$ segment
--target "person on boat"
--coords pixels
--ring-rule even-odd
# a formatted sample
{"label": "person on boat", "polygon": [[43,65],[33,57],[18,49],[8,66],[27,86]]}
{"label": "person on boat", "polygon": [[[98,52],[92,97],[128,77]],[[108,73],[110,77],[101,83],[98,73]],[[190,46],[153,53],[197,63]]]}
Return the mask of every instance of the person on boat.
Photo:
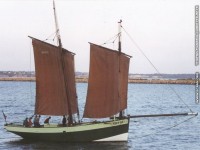
{"label": "person on boat", "polygon": [[38,115],[40,116],[36,119],[36,123],[39,128],[40,126],[40,117],[42,116]]}
{"label": "person on boat", "polygon": [[66,118],[66,117],[67,116],[63,115],[62,124],[64,126],[66,126],[66,120],[67,122]]}
{"label": "person on boat", "polygon": [[32,117],[29,117],[28,122],[28,127],[32,127],[32,123],[33,125],[32,121]]}
{"label": "person on boat", "polygon": [[38,116],[36,114],[33,121],[33,123],[35,127],[37,123],[36,122]]}
{"label": "person on boat", "polygon": [[28,119],[27,116],[23,122],[23,126],[25,127],[28,127]]}
{"label": "person on boat", "polygon": [[49,117],[45,119],[44,124],[49,124],[49,119],[50,121],[51,117],[50,115]]}
{"label": "person on boat", "polygon": [[41,116],[39,115],[40,116],[35,115],[34,122],[34,127],[40,127],[40,125],[39,121]]}

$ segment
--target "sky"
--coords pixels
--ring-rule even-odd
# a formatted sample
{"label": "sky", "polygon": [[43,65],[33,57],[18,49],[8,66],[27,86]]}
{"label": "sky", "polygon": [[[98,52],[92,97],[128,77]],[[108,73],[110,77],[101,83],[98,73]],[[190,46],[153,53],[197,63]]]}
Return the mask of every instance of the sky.
{"label": "sky", "polygon": [[[62,43],[64,48],[76,53],[75,60],[75,65],[76,71],[89,72],[89,42],[101,45],[106,42],[105,47],[117,49],[118,41],[112,42],[113,40],[107,41],[118,33],[118,21],[122,18],[122,52],[133,56],[130,62],[130,66],[129,73],[158,73],[154,68],[142,54],[140,50],[142,50],[151,62],[157,69],[161,73],[194,73],[200,70],[199,66],[195,67],[194,46],[194,9],[195,5],[200,5],[200,1],[196,0],[108,0],[55,0],[56,8]],[[48,38],[47,42],[57,45],[56,39],[53,41],[55,30],[55,25],[53,11],[53,0],[0,0],[0,71],[34,71],[34,60],[32,44],[28,35],[39,39],[44,40]]]}

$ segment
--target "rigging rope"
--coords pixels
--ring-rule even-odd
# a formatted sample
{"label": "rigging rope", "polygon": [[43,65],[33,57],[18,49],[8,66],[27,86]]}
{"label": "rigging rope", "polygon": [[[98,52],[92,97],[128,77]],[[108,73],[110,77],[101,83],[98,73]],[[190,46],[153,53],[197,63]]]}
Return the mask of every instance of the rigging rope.
{"label": "rigging rope", "polygon": [[[145,54],[141,48],[139,46],[133,39],[129,33],[125,30],[123,26],[121,26],[124,31],[133,43],[142,54],[148,61],[160,76],[162,76],[162,75],[159,71],[151,61]],[[170,88],[181,101],[190,111],[191,112],[193,112],[190,107],[186,104],[180,96],[171,85],[167,84]]]}
{"label": "rigging rope", "polygon": [[[57,31],[51,34],[44,40],[43,41],[51,40],[54,41],[56,36],[57,36],[57,32],[59,31]],[[53,39],[48,39],[53,36],[54,36]]]}
{"label": "rigging rope", "polygon": [[[119,34],[117,34],[109,39],[107,41],[101,44],[100,45],[102,46],[102,45],[109,44],[109,43],[114,43],[119,36]],[[109,41],[111,41],[113,38],[114,40],[112,42],[109,42]],[[108,43],[109,42],[109,43]]]}
{"label": "rigging rope", "polygon": [[156,132],[144,135],[145,136],[136,137],[137,139],[150,136],[160,133],[164,131],[166,131],[176,127],[194,118],[195,117],[197,116],[193,116],[180,122],[176,124],[174,124],[174,125],[169,127],[162,130],[156,131]]}
{"label": "rigging rope", "polygon": [[30,62],[29,67],[30,71],[29,69],[30,73],[29,89],[30,94],[29,97],[30,101],[31,101],[32,93],[32,89],[31,76],[32,78],[31,69],[31,63],[32,59],[31,58],[32,54],[31,56],[32,52],[32,40],[29,41],[31,41],[30,44],[30,54],[29,58],[30,56],[29,64]]}

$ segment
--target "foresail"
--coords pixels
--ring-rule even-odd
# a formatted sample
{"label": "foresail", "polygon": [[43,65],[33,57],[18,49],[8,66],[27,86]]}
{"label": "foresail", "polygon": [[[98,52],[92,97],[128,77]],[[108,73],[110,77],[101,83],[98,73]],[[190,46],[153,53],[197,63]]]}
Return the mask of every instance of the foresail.
{"label": "foresail", "polygon": [[[69,107],[70,107],[73,114],[77,112],[76,90],[75,83],[74,60],[74,54],[68,51],[64,50],[64,52],[58,47],[52,45],[36,39],[32,38],[32,42],[34,51],[35,64],[36,78],[36,95],[35,114],[48,115],[69,115]],[[64,69],[62,62],[62,56],[64,56]],[[70,100],[70,105],[72,106],[68,106],[68,100]],[[66,85],[65,83],[66,80]]]}
{"label": "foresail", "polygon": [[103,118],[112,116],[123,110],[127,108],[127,97],[128,77],[129,63],[130,57],[125,54],[114,51],[91,43],[90,48],[90,68],[88,85],[88,89],[86,103],[84,113],[84,118]]}

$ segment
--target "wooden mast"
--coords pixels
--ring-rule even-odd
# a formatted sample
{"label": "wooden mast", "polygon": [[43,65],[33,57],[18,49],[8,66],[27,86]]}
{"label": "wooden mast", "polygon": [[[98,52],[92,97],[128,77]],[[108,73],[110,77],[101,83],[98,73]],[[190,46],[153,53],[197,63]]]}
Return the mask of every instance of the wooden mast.
{"label": "wooden mast", "polygon": [[121,52],[121,25],[122,21],[121,19],[118,23],[118,41],[119,39],[118,44],[118,50],[120,54]]}
{"label": "wooden mast", "polygon": [[54,16],[55,21],[56,33],[57,40],[59,47],[63,48],[62,47],[61,38],[58,24],[57,17],[56,13],[55,4],[54,0],[53,0],[53,4]]}
{"label": "wooden mast", "polygon": [[[57,41],[59,46],[58,47],[60,48],[61,52],[61,57],[62,65],[63,75],[65,72],[65,67],[64,58],[64,54],[63,56],[64,50],[62,49],[62,45],[61,38],[59,28],[57,18],[55,6],[55,4],[54,0],[53,1],[54,17],[55,21],[56,33]],[[69,115],[68,122],[69,125],[73,124],[73,120],[71,107],[71,103],[68,95],[69,93],[67,92],[68,84],[67,86],[68,81],[67,83],[67,79],[64,75],[65,86],[67,98],[68,110]],[[65,115],[64,113],[63,115]]]}
{"label": "wooden mast", "polygon": [[[121,48],[121,25],[122,21],[121,19],[118,23],[118,44],[119,58],[119,75],[120,73],[120,62]],[[119,112],[119,117],[122,118],[123,116],[123,110]],[[120,85],[119,84],[119,86],[120,86]],[[119,90],[119,92],[120,92],[120,91]]]}

